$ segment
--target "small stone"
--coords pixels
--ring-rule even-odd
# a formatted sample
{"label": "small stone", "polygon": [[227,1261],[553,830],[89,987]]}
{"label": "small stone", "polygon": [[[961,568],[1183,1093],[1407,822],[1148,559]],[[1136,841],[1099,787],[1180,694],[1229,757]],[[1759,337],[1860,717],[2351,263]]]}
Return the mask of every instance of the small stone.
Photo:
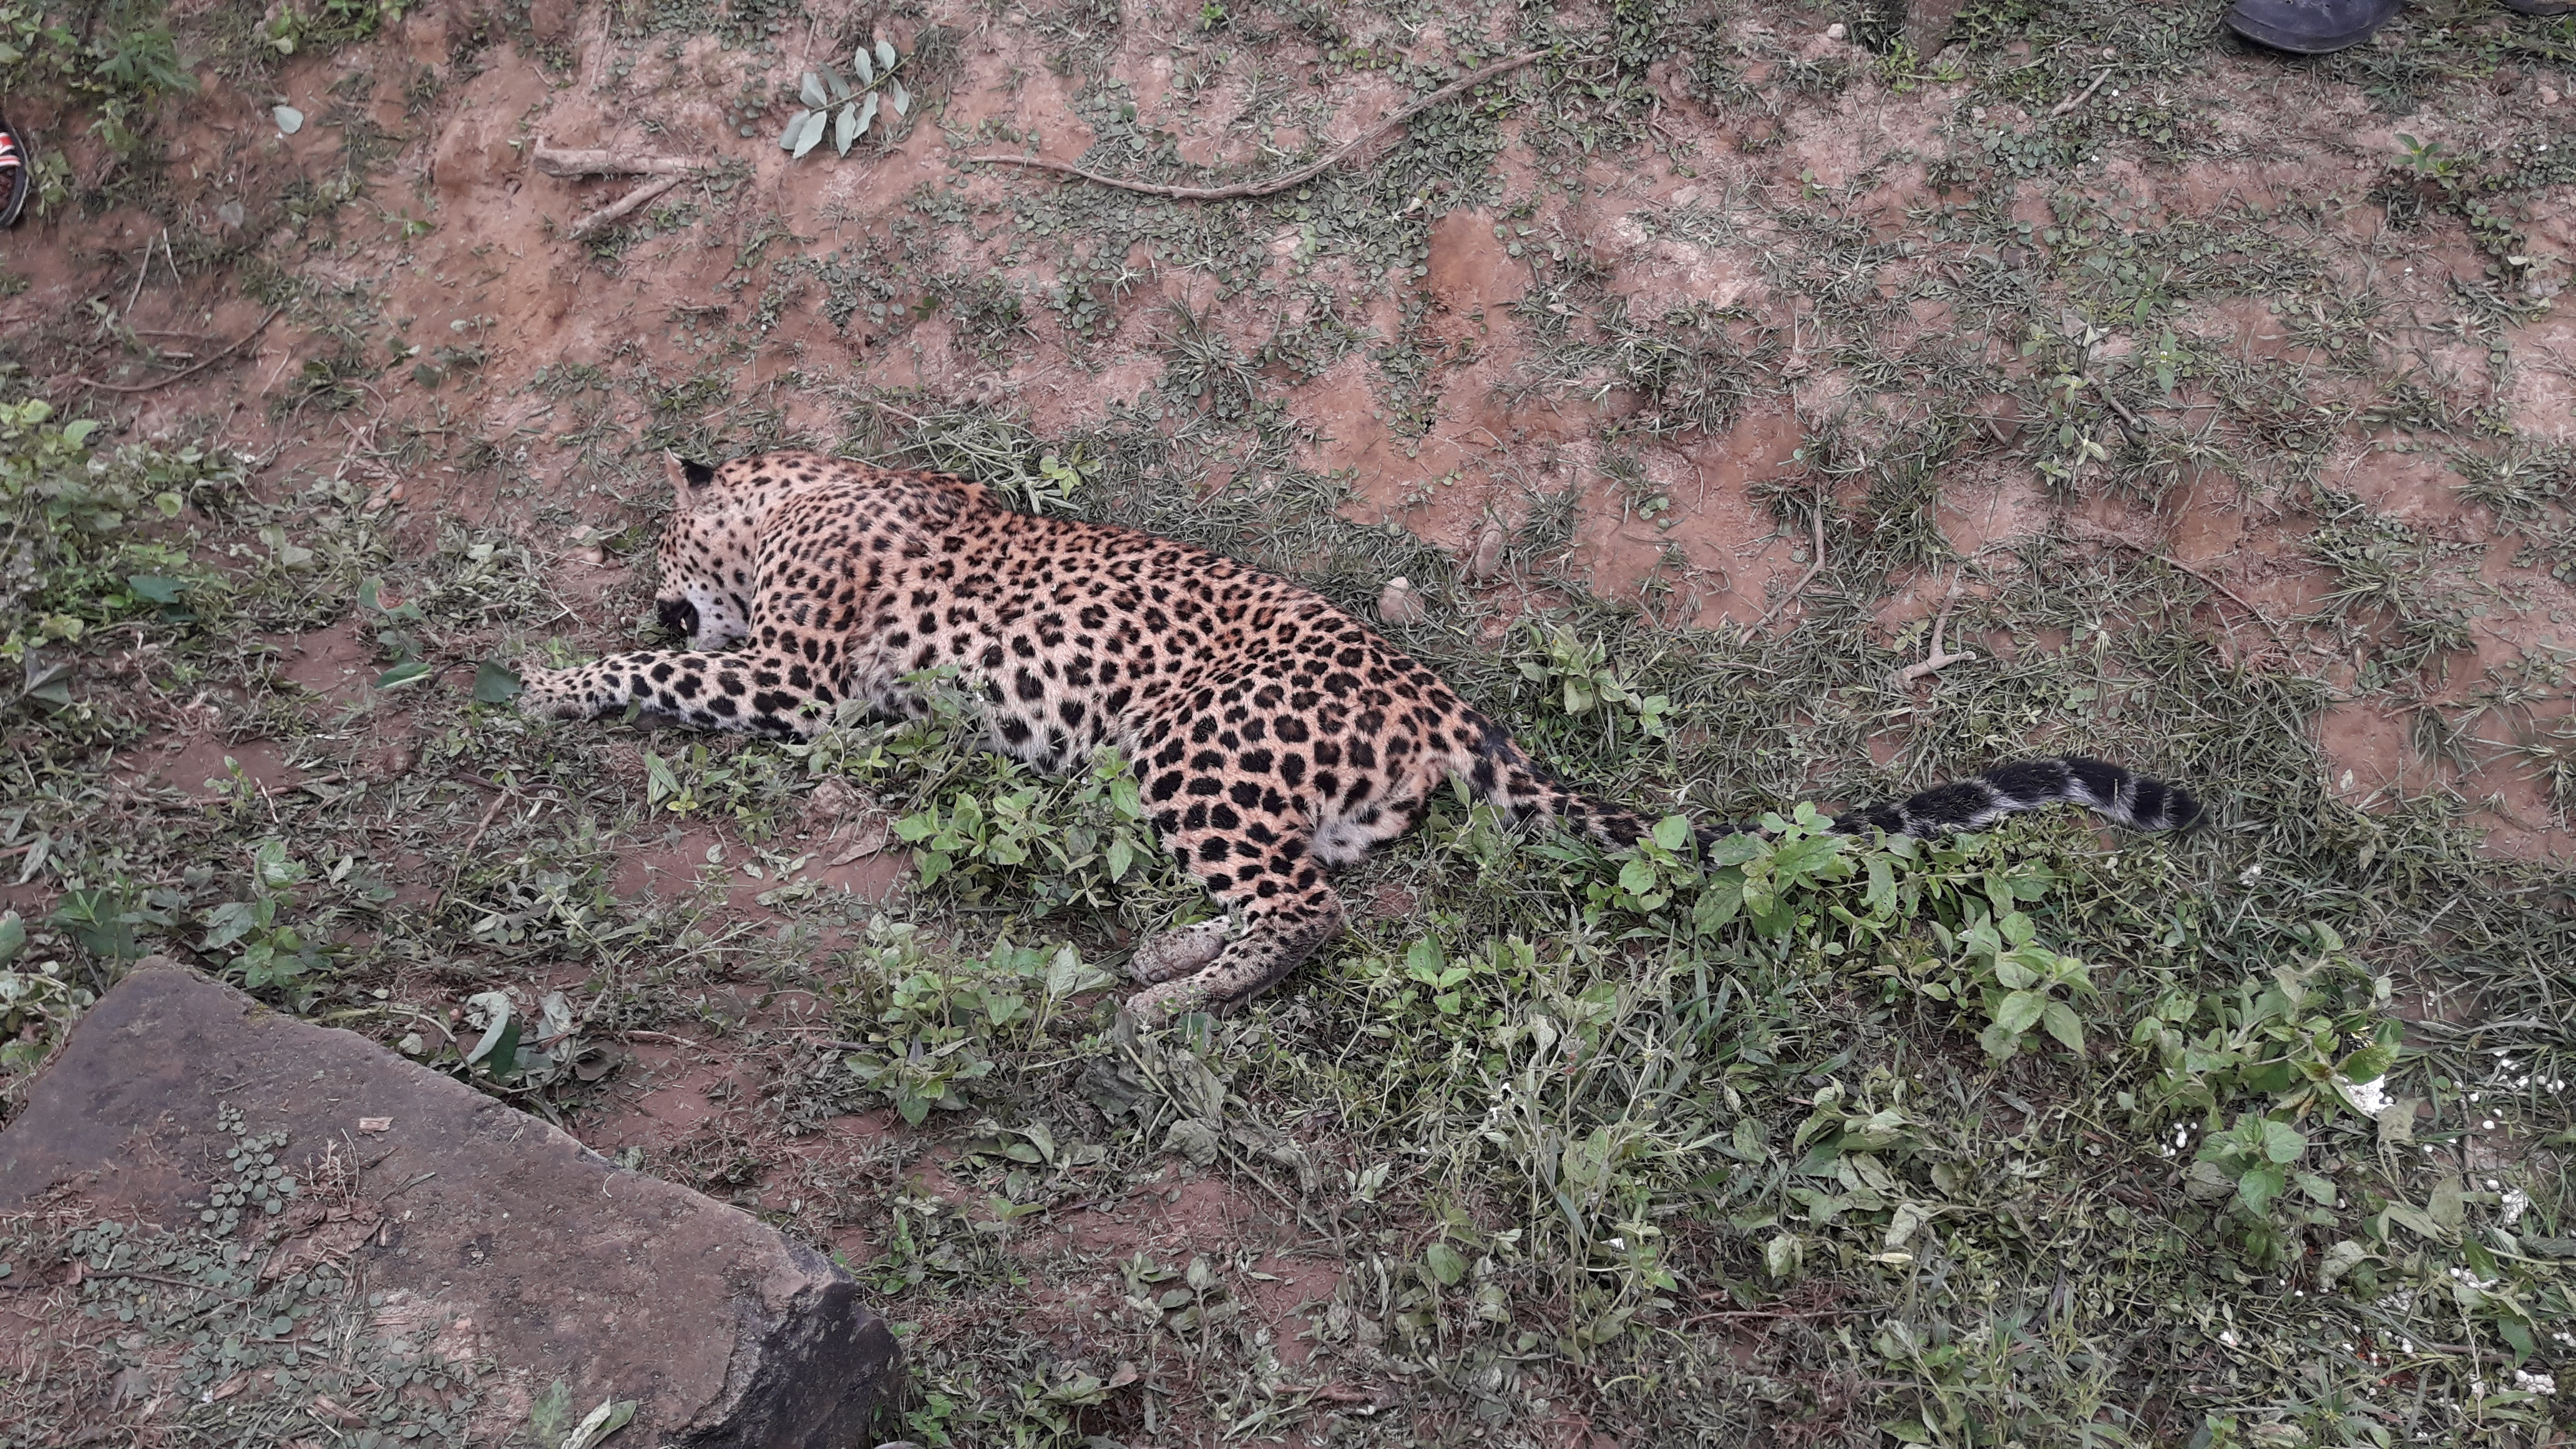
{"label": "small stone", "polygon": [[1824,33],[1826,40],[1838,42],[1845,40],[1847,33],[1847,28],[1844,24],[1837,22],[1828,26]]}
{"label": "small stone", "polygon": [[1427,610],[1407,578],[1398,575],[1387,582],[1377,603],[1377,611],[1382,621],[1394,625],[1416,623],[1426,616]]}
{"label": "small stone", "polygon": [[1463,570],[1465,577],[1474,582],[1489,581],[1500,574],[1507,534],[1500,521],[1489,520],[1479,532]]}
{"label": "small stone", "polygon": [[2554,106],[2560,101],[2561,97],[2559,92],[2554,88],[2544,83],[2538,87],[2537,96],[2541,106]]}

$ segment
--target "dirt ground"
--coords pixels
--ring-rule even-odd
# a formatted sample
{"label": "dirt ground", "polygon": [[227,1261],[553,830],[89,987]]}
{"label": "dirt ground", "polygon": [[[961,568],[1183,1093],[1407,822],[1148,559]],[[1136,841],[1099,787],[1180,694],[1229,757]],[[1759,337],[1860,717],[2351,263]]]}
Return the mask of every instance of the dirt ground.
{"label": "dirt ground", "polygon": [[[1704,637],[1750,672],[1690,687],[1747,690],[1812,654],[1845,659],[1849,682],[1814,700],[1708,707],[1707,738],[1747,740],[1741,774],[1674,782],[1670,802],[1735,818],[2033,748],[2100,748],[2180,778],[2229,756],[2227,719],[2175,726],[2146,701],[2155,672],[2267,683],[2210,708],[2313,748],[2311,787],[2392,852],[2425,810],[2511,880],[2559,879],[2576,798],[2566,632],[2576,613],[2576,319],[2556,305],[2576,238],[2576,38],[2469,3],[2423,5],[2360,56],[2296,63],[2225,39],[2210,4],[1967,5],[1945,52],[1868,49],[1868,6],[1033,5],[429,4],[335,16],[287,56],[221,5],[171,11],[196,87],[155,101],[147,150],[118,150],[81,91],[11,95],[8,114],[54,156],[60,197],[0,241],[0,344],[13,388],[141,439],[238,451],[256,504],[204,519],[199,558],[244,579],[239,629],[171,665],[142,632],[83,666],[131,724],[91,749],[87,797],[173,861],[269,832],[380,894],[340,920],[351,1025],[434,1056],[476,991],[572,992],[618,1064],[603,1083],[526,1092],[589,1144],[758,1211],[880,1283],[923,1366],[912,1437],[976,1443],[1459,1442],[1683,1442],[1628,1416],[1613,1393],[1529,1336],[1458,1383],[1391,1353],[1355,1242],[1412,1252],[1438,1214],[1359,1226],[1365,1135],[1339,1108],[1282,1109],[1304,1145],[1125,1141],[1065,1052],[1051,1097],[908,1119],[848,1081],[849,961],[881,907],[917,901],[895,814],[811,760],[625,727],[485,726],[461,696],[478,661],[578,657],[648,639],[664,448],[712,458],[786,444],[917,459],[1042,489],[1044,454],[1144,481],[1098,510],[1125,522],[1251,518],[1298,479],[1349,529],[1300,524],[1261,543],[1355,605],[1408,569],[1459,657],[1527,658],[1523,620],[1610,619],[1608,668],[1655,672],[1620,640]],[[1552,53],[1281,197],[1168,203],[981,158],[1032,157],[1166,183],[1259,178],[1355,137],[1438,82],[1527,48]],[[909,113],[839,156],[780,148],[798,80],[883,37],[900,56]],[[1879,1442],[1870,1385],[1839,1370],[1795,1377],[1742,1424],[1779,1442]],[[1756,1374],[1781,1322],[1839,1302],[1818,1278],[1786,1299],[1664,1319]],[[571,228],[637,183],[540,170],[547,147],[690,162],[681,183],[584,241]],[[1393,877],[1368,889],[1357,951],[1395,952],[1447,899]],[[2114,1442],[2313,1442],[2201,1437],[2202,1399],[2158,1381],[2190,1409]],[[0,899],[34,922],[75,882],[32,867]],[[2397,970],[2418,1017],[2462,1019],[2449,984]],[[1107,960],[1145,920],[1104,912],[1084,951]],[[2548,1399],[2495,1433],[2555,1443]],[[2237,822],[2264,788],[2198,780]],[[432,682],[387,688],[388,668],[416,654]]]}

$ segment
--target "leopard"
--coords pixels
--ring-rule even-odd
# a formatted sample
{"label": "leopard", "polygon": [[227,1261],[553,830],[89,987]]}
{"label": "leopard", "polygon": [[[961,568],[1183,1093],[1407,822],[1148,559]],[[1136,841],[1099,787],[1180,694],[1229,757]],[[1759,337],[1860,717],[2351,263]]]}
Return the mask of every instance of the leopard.
{"label": "leopard", "polygon": [[[1418,824],[1453,780],[1513,822],[1548,821],[1618,851],[1652,829],[1641,813],[1578,790],[1424,665],[1321,593],[1204,547],[1128,528],[1025,511],[977,480],[798,451],[774,451],[711,464],[665,457],[675,505],[657,549],[656,617],[685,647],[614,653],[582,667],[528,670],[518,700],[527,713],[565,720],[637,713],[659,723],[806,741],[847,711],[893,720],[923,718],[931,679],[950,679],[979,708],[989,747],[1046,773],[1085,767],[1106,747],[1128,761],[1157,838],[1224,914],[1142,939],[1128,967],[1141,986],[1123,1010],[1148,1025],[1191,1011],[1227,1012],[1271,988],[1343,931],[1347,912],[1332,876]],[[2083,755],[2015,759],[1894,801],[1828,817],[1834,833],[1924,837],[1977,830],[2011,814],[2062,803],[2087,807],[2120,827],[2166,831],[2190,826],[2202,808],[2185,788]],[[1697,825],[1702,844],[1750,827]]]}

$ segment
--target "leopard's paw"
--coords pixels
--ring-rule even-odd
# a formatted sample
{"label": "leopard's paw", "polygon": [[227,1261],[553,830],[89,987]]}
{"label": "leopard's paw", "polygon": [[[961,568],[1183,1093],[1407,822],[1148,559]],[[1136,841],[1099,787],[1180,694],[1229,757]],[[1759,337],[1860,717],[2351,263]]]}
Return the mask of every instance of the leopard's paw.
{"label": "leopard's paw", "polygon": [[1227,943],[1229,932],[1227,921],[1219,919],[1149,935],[1135,947],[1128,969],[1138,982],[1150,986],[1192,975],[1214,961]]}

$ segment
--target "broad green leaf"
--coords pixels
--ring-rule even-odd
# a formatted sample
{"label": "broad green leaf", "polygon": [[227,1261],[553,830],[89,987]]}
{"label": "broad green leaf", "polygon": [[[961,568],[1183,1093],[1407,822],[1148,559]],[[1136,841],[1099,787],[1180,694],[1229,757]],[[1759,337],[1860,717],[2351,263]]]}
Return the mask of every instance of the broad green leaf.
{"label": "broad green leaf", "polygon": [[481,1008],[490,1014],[483,1035],[463,1059],[468,1066],[493,1053],[500,1043],[503,1033],[513,1020],[513,1011],[506,993],[495,991],[480,993],[468,999],[468,1008]]}
{"label": "broad green leaf", "polygon": [[838,110],[834,124],[834,142],[837,155],[845,156],[860,133],[857,117],[857,105],[842,105]]}
{"label": "broad green leaf", "polygon": [[1467,1272],[1468,1264],[1464,1257],[1446,1243],[1435,1242],[1425,1251],[1424,1260],[1426,1268],[1442,1286],[1453,1286],[1461,1280]]}
{"label": "broad green leaf", "polygon": [[2428,1199],[2426,1213],[2446,1237],[2457,1237],[2465,1226],[2464,1192],[2460,1179],[2447,1176],[2435,1184]]}
{"label": "broad green leaf", "polygon": [[889,105],[898,116],[908,116],[909,98],[908,92],[900,80],[890,79],[885,89]]}
{"label": "broad green leaf", "polygon": [[2000,1029],[2018,1034],[2027,1030],[2038,1023],[2048,1003],[2046,998],[2039,993],[2028,991],[2013,991],[2006,996],[1994,1012],[1994,1024]]}
{"label": "broad green leaf", "polygon": [[1653,827],[1652,835],[1656,844],[1668,851],[1679,852],[1691,838],[1691,826],[1686,818],[1675,815],[1665,817]]}
{"label": "broad green leaf", "polygon": [[178,602],[184,584],[179,580],[161,576],[138,575],[127,578],[128,587],[137,597],[153,603],[166,605]]}
{"label": "broad green leaf", "polygon": [[2069,1004],[2058,1001],[2049,1001],[2043,1011],[2041,1022],[2050,1035],[2067,1047],[2069,1051],[2081,1054],[2084,1048],[2081,1026]]}
{"label": "broad green leaf", "polygon": [[399,664],[383,672],[374,683],[378,690],[390,690],[418,683],[432,675],[432,667],[425,662],[416,660]]}
{"label": "broad green leaf", "polygon": [[2237,1180],[2237,1195],[2248,1211],[2257,1216],[2265,1214],[2270,1203],[2279,1196],[2286,1185],[2286,1174],[2281,1167],[2266,1165],[2252,1168]]}
{"label": "broad green leaf", "polygon": [[2492,1321],[2494,1329],[2514,1350],[2513,1364],[2517,1369],[2536,1352],[2537,1345],[2535,1336],[2527,1325],[2509,1316]]}
{"label": "broad green leaf", "polygon": [[823,73],[834,103],[849,101],[855,93],[854,89],[846,79],[836,69],[826,66]]}
{"label": "broad green leaf", "polygon": [[1764,1251],[1765,1270],[1774,1280],[1785,1280],[1795,1275],[1801,1267],[1803,1258],[1802,1246],[1793,1234],[1782,1233],[1767,1242]]}
{"label": "broad green leaf", "polygon": [[1896,893],[1891,867],[1884,856],[1873,856],[1868,863],[1868,881],[1865,903],[1873,916],[1879,915],[1893,908],[1896,903]]}
{"label": "broad green leaf", "polygon": [[2000,1024],[1990,1024],[1979,1033],[1979,1043],[1987,1054],[2000,1060],[2012,1058],[2018,1051],[2018,1033],[2004,1029]]}
{"label": "broad green leaf", "polygon": [[1717,867],[1746,864],[1762,856],[1768,850],[1768,843],[1759,836],[1747,833],[1727,836],[1714,843],[1707,852],[1706,860],[1710,866]]}
{"label": "broad green leaf", "polygon": [[523,1030],[523,1022],[514,1016],[504,1024],[496,1042],[486,1059],[487,1067],[496,1082],[513,1080],[518,1074],[519,1043]]}
{"label": "broad green leaf", "polygon": [[799,98],[810,108],[826,107],[830,99],[820,76],[813,71],[803,73],[799,90]]}
{"label": "broad green leaf", "polygon": [[859,102],[858,132],[863,135],[876,118],[879,108],[879,96],[872,91]]}
{"label": "broad green leaf", "polygon": [[0,967],[7,966],[21,955],[25,947],[27,935],[23,918],[15,910],[0,915]]}
{"label": "broad green leaf", "polygon": [[2337,1065],[2336,1071],[2351,1083],[2362,1083],[2373,1081],[2385,1075],[2394,1064],[2399,1052],[2398,1046],[2392,1043],[2372,1045],[2349,1054]]}
{"label": "broad green leaf", "polygon": [[2271,1163],[2286,1164],[2296,1161],[2308,1147],[2308,1139],[2297,1130],[2284,1123],[2265,1119],[2262,1124],[2263,1154]]}
{"label": "broad green leaf", "polygon": [[874,85],[876,69],[868,48],[863,44],[854,53],[852,59],[852,67],[858,75],[862,85]]}
{"label": "broad green leaf", "polygon": [[491,704],[505,703],[523,690],[523,682],[514,672],[496,661],[486,660],[479,663],[471,697],[478,703]]}
{"label": "broad green leaf", "polygon": [[875,42],[876,56],[883,71],[891,72],[897,64],[897,54],[890,42],[880,37]]}
{"label": "broad green leaf", "polygon": [[810,112],[804,109],[799,109],[790,115],[779,137],[780,148],[794,152]]}
{"label": "broad green leaf", "polygon": [[2339,1280],[2368,1259],[2371,1254],[2360,1244],[2348,1238],[2337,1242],[2325,1250],[2319,1261],[2318,1276],[2324,1287],[2332,1289]]}
{"label": "broad green leaf", "polygon": [[559,1445],[557,1449],[593,1449],[629,1422],[635,1415],[640,1401],[631,1400],[607,1400],[591,1411]]}
{"label": "broad green leaf", "polygon": [[2384,1211],[2389,1221],[2406,1227],[2425,1239],[2438,1241],[2446,1236],[2439,1224],[2425,1211],[2402,1202],[2392,1202]]}
{"label": "broad green leaf", "polygon": [[1437,942],[1427,937],[1416,941],[1408,949],[1406,959],[1407,973],[1414,979],[1436,984],[1445,964],[1445,955]]}

